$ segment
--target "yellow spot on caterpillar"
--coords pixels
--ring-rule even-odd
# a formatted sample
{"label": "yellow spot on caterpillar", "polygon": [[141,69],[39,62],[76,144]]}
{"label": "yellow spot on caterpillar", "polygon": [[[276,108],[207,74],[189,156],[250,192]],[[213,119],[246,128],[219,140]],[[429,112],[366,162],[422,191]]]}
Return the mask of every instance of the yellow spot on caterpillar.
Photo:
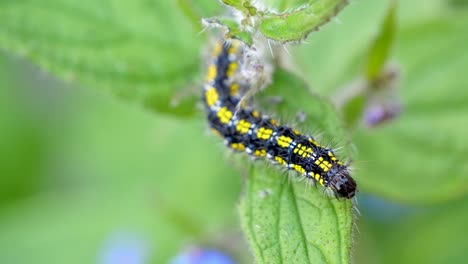
{"label": "yellow spot on caterpillar", "polygon": [[232,77],[232,76],[237,69],[238,68],[238,64],[235,62],[231,62],[228,67],[226,75],[228,76],[226,77]]}
{"label": "yellow spot on caterpillar", "polygon": [[282,165],[286,165],[287,164],[286,161],[282,158],[278,156],[274,156],[276,157],[274,158],[276,162],[277,162]]}
{"label": "yellow spot on caterpillar", "polygon": [[237,95],[239,90],[239,84],[232,84],[230,87],[230,95],[233,96]]}
{"label": "yellow spot on caterpillar", "polygon": [[271,124],[275,125],[273,126],[278,126],[279,124],[277,120],[275,119],[270,119]]}
{"label": "yellow spot on caterpillar", "polygon": [[262,127],[260,128],[259,129],[257,133],[257,137],[260,139],[267,140],[271,137],[273,131],[271,130],[273,129],[269,129]]}
{"label": "yellow spot on caterpillar", "polygon": [[217,102],[219,97],[217,92],[215,88],[214,87],[210,87],[205,93],[205,96],[207,105],[211,107],[212,106]]}
{"label": "yellow spot on caterpillar", "polygon": [[216,65],[213,64],[209,66],[207,72],[206,77],[206,81],[209,82],[213,81],[216,77],[217,73],[217,70]]}
{"label": "yellow spot on caterpillar", "polygon": [[258,111],[255,111],[255,109],[252,113],[252,115],[256,118],[260,117],[259,116],[259,115]]}
{"label": "yellow spot on caterpillar", "polygon": [[330,157],[332,161],[337,161],[337,159],[331,151],[329,151],[328,154]]}
{"label": "yellow spot on caterpillar", "polygon": [[239,48],[240,44],[238,41],[233,41],[231,44],[230,48],[228,50],[228,54],[232,54],[236,53]]}
{"label": "yellow spot on caterpillar", "polygon": [[293,165],[293,169],[302,174],[306,173],[305,172],[305,169],[301,166],[297,164],[293,164],[292,167]]}
{"label": "yellow spot on caterpillar", "polygon": [[316,181],[319,181],[321,179],[321,175],[317,173],[317,175],[316,173],[314,177]]}
{"label": "yellow spot on caterpillar", "polygon": [[317,173],[317,174],[314,175],[314,179],[322,185],[324,185],[324,181],[321,175]]}
{"label": "yellow spot on caterpillar", "polygon": [[309,138],[309,142],[310,142],[314,145],[320,147],[322,147],[320,144],[311,138]]}
{"label": "yellow spot on caterpillar", "polygon": [[322,158],[324,157],[319,157],[315,162],[316,165],[320,165],[324,159]]}
{"label": "yellow spot on caterpillar", "polygon": [[231,146],[231,148],[236,150],[243,151],[245,150],[245,145],[241,143],[232,143]]}
{"label": "yellow spot on caterpillar", "polygon": [[322,157],[318,157],[320,158],[316,160],[315,163],[317,165],[325,172],[327,172],[332,166],[333,165],[329,162],[323,159],[325,158]]}
{"label": "yellow spot on caterpillar", "polygon": [[221,122],[221,123],[226,124],[229,122],[232,116],[232,112],[227,109],[227,107],[223,107],[218,111],[217,115]]}
{"label": "yellow spot on caterpillar", "polygon": [[325,172],[327,172],[329,169],[326,165],[322,163],[322,164],[319,165],[320,168]]}
{"label": "yellow spot on caterpillar", "polygon": [[301,134],[300,133],[298,130],[294,129],[292,129],[293,133],[297,135]]}
{"label": "yellow spot on caterpillar", "polygon": [[296,154],[297,154],[304,158],[310,157],[313,152],[312,148],[309,147],[309,148],[301,144],[298,144],[296,148],[295,148],[293,152]]}
{"label": "yellow spot on caterpillar", "polygon": [[256,150],[254,153],[255,156],[263,157],[266,156],[266,150],[264,149],[259,149],[261,150]]}
{"label": "yellow spot on caterpillar", "polygon": [[277,141],[277,144],[281,147],[285,148],[289,147],[290,143],[291,145],[292,139],[292,138],[284,136],[280,136]]}
{"label": "yellow spot on caterpillar", "polygon": [[244,134],[248,132],[250,128],[251,125],[252,124],[244,120],[240,120],[237,125],[236,128],[236,130],[242,134]]}

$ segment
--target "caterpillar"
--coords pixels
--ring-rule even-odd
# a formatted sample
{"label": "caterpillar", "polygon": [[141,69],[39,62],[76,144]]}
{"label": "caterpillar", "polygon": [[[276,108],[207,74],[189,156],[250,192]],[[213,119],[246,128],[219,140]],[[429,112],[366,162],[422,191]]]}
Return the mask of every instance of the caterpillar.
{"label": "caterpillar", "polygon": [[242,69],[246,47],[242,42],[235,40],[226,41],[222,40],[217,43],[212,55],[213,59],[208,66],[203,91],[202,99],[204,103],[208,122],[213,131],[224,139],[225,145],[237,152],[245,152],[255,158],[265,158],[278,165],[294,171],[332,191],[336,198],[353,198],[356,191],[356,183],[349,173],[347,167],[343,162],[339,161],[332,150],[321,145],[311,136],[303,135],[293,128],[279,124],[276,120],[259,112],[251,107],[244,104],[242,100],[245,90],[249,89],[248,82],[243,82],[234,76]]}

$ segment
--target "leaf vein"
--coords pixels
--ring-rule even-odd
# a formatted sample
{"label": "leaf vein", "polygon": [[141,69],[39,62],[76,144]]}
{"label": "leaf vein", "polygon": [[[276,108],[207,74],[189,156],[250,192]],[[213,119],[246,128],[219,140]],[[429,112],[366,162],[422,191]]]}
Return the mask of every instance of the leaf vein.
{"label": "leaf vein", "polygon": [[257,238],[255,234],[255,230],[253,227],[253,198],[253,190],[254,186],[253,186],[255,181],[256,175],[257,174],[253,173],[253,169],[251,169],[250,174],[252,177],[251,182],[252,183],[248,184],[248,197],[249,203],[248,201],[249,211],[248,226],[250,230],[250,232],[252,239],[252,244],[256,246],[257,248],[256,252],[257,251],[263,263],[265,262],[263,251],[261,248],[260,244],[258,243]]}
{"label": "leaf vein", "polygon": [[292,200],[293,202],[294,209],[296,213],[296,217],[299,224],[299,230],[303,241],[305,242],[304,245],[306,256],[308,263],[312,263],[310,259],[307,243],[307,240],[305,232],[303,227],[301,218],[299,210],[295,197],[294,185],[292,184],[290,184],[290,190],[292,194],[293,198]]}
{"label": "leaf vein", "polygon": [[280,183],[279,198],[278,204],[276,209],[278,214],[278,216],[276,219],[276,228],[279,244],[278,242],[279,251],[278,249],[279,255],[280,263],[283,263],[282,249],[281,242],[280,222],[281,220],[281,213],[282,197],[284,188],[284,184]]}

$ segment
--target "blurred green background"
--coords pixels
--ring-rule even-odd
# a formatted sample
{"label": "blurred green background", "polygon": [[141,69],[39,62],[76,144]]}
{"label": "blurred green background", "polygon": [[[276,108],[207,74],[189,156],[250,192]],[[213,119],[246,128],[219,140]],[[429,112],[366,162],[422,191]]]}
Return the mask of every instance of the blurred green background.
{"label": "blurred green background", "polygon": [[[250,251],[239,227],[237,204],[242,191],[242,177],[218,140],[208,133],[200,111],[193,107],[193,99],[175,116],[159,104],[174,94],[153,95],[151,89],[166,91],[167,86],[176,85],[180,91],[195,85],[203,69],[200,56],[204,41],[198,30],[176,4],[160,3],[158,14],[169,13],[156,21],[155,28],[140,28],[129,46],[115,48],[109,56],[123,51],[122,60],[152,69],[145,73],[133,68],[125,84],[112,86],[112,81],[121,82],[121,75],[106,72],[107,57],[94,66],[92,54],[102,54],[96,49],[75,58],[76,39],[86,39],[86,30],[70,34],[72,43],[56,41],[53,30],[32,27],[34,19],[24,19],[28,15],[54,13],[60,1],[49,0],[42,6],[14,5],[12,0],[0,3],[0,188],[0,263],[165,263],[197,248],[212,248],[228,254],[241,263],[251,263]],[[400,2],[396,42],[392,58],[402,72],[399,94],[403,103],[403,112],[399,118],[374,129],[358,128],[352,137],[357,150],[356,175],[361,190],[358,199],[353,254],[356,263],[464,263],[468,257],[468,166],[466,161],[468,157],[468,75],[468,1],[418,1]],[[340,22],[333,22],[307,40],[310,44],[291,49],[293,58],[307,82],[320,94],[331,96],[359,75],[364,55],[380,25],[388,5],[386,1],[363,0],[354,2],[339,16]],[[68,5],[67,14],[78,18],[88,11],[106,20],[105,6],[97,8],[89,2],[62,1]],[[134,9],[127,9],[123,5],[113,9],[115,16],[130,14],[127,29],[138,28],[138,23],[150,23]],[[204,16],[216,14],[222,9],[215,1],[193,1],[193,6]],[[125,103],[96,88],[107,87],[120,97],[134,99],[153,98],[143,103],[157,113],[142,108],[138,103]],[[175,42],[187,53],[180,69],[173,65],[179,47],[160,57]],[[40,26],[54,25],[53,17],[48,20],[37,17]],[[160,84],[154,84],[151,74],[162,72]],[[154,62],[140,65],[138,58],[152,57]],[[101,70],[96,76],[86,72],[92,65]],[[167,42],[152,41],[146,31],[157,31],[153,37]],[[128,262],[117,262],[118,256],[128,257]],[[175,26],[174,35],[164,35]],[[174,77],[166,66],[181,76]],[[150,39],[144,46],[138,41]],[[148,55],[145,50],[157,50]]]}

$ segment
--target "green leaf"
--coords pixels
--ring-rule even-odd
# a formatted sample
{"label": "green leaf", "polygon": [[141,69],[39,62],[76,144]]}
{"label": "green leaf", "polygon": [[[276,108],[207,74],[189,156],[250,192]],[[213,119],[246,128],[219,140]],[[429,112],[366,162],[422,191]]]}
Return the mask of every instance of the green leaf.
{"label": "green leaf", "polygon": [[323,193],[314,188],[306,188],[304,182],[294,183],[288,182],[287,177],[276,169],[267,169],[263,167],[257,166],[251,172],[247,179],[245,193],[240,206],[242,225],[249,241],[257,263],[350,263],[351,232],[352,226],[352,202],[325,197]]}
{"label": "green leaf", "polygon": [[302,45],[298,46],[296,50],[292,50],[296,63],[307,83],[323,95],[333,95],[340,92],[342,88],[348,86],[358,76],[362,74],[363,59],[369,46],[371,40],[375,35],[379,28],[379,21],[382,21],[388,6],[387,1],[362,0],[357,3],[353,3],[346,7],[346,11],[341,13],[339,17],[342,23],[330,23],[314,36],[308,39],[309,44]]}
{"label": "green leaf", "polygon": [[361,120],[365,106],[367,101],[366,96],[362,95],[357,95],[346,102],[342,109],[344,122],[345,122],[345,126],[350,129],[354,129],[358,124],[359,126],[359,121]]}
{"label": "green leaf", "polygon": [[265,5],[274,10],[277,10],[281,12],[284,11],[288,10],[297,9],[310,1],[308,0],[264,0]]}
{"label": "green leaf", "polygon": [[[377,129],[363,129],[355,134],[354,142],[359,150],[358,160],[365,162],[357,165],[360,172],[359,183],[364,191],[410,203],[428,203],[444,201],[462,197],[468,193],[468,164],[462,160],[468,153],[468,144],[465,139],[468,132],[468,110],[466,102],[468,98],[468,79],[463,77],[468,66],[468,56],[464,51],[468,37],[465,33],[468,26],[468,20],[465,14],[457,15],[448,14],[419,25],[408,27],[400,33],[401,39],[397,53],[399,60],[404,67],[404,79],[401,84],[401,95],[405,103],[402,114],[397,120]],[[424,46],[420,43],[431,43]]]}
{"label": "green leaf", "polygon": [[243,3],[246,1],[243,0],[221,0],[221,2],[227,5],[237,9],[240,10],[241,10],[245,7],[243,7]]}
{"label": "green leaf", "polygon": [[321,1],[310,1],[305,5],[295,11],[278,14],[270,12],[267,12],[260,20],[259,29],[262,34],[269,39],[281,42],[281,43],[304,40],[311,32],[316,31],[333,17],[337,15],[346,5],[348,1],[346,0],[323,0]]}
{"label": "green leaf", "polygon": [[373,42],[370,48],[368,57],[366,63],[366,68],[365,70],[367,79],[370,81],[374,81],[382,71],[384,66],[388,59],[394,39],[396,28],[396,12],[397,6],[396,2],[392,0],[384,21],[381,26],[380,31],[376,38]]}
{"label": "green leaf", "polygon": [[22,99],[23,95],[15,89],[17,86],[12,80],[11,66],[4,61],[4,54],[0,52],[0,129],[2,132],[0,139],[0,175],[0,207],[13,201],[24,199],[38,192],[41,188],[41,182],[40,175],[41,165],[44,160],[44,152],[47,151],[44,143],[45,133],[34,123],[31,113],[25,113],[22,109],[26,106]]}
{"label": "green leaf", "polygon": [[[455,199],[467,194],[467,167],[459,158],[467,155],[468,143],[463,138],[468,131],[465,123],[467,110],[462,101],[468,100],[465,88],[468,84],[466,78],[460,78],[468,65],[464,45],[466,41],[467,11],[458,8],[457,12],[442,8],[440,1],[435,0],[427,1],[399,1],[399,15],[398,38],[393,53],[399,64],[402,78],[399,84],[403,110],[400,117],[393,121],[374,129],[363,128],[355,131],[353,142],[359,155],[353,157],[353,167],[357,170],[356,178],[361,191],[408,203],[434,203]],[[378,29],[378,24],[369,21],[381,21],[388,9],[387,3],[382,1],[362,0],[359,4],[351,4],[341,18],[344,23],[340,25],[331,25],[319,33],[316,38],[311,39],[310,45],[304,45],[292,52],[307,83],[324,95],[331,95],[341,93],[340,88],[345,87],[360,74],[358,65],[363,64],[369,42]]]}
{"label": "green leaf", "polygon": [[382,242],[381,249],[388,263],[458,263],[462,263],[466,261],[466,246],[468,243],[468,238],[460,231],[466,229],[466,224],[468,221],[468,204],[466,199],[442,207],[415,216],[400,224],[387,228],[380,241]]}
{"label": "green leaf", "polygon": [[[258,94],[255,99],[262,109],[267,113],[271,113],[274,117],[297,125],[300,132],[304,134],[310,133],[315,137],[319,134],[323,135],[321,141],[322,145],[331,144],[331,146],[343,147],[343,154],[349,157],[349,145],[350,141],[349,136],[345,130],[342,122],[334,106],[325,98],[311,92],[305,82],[296,76],[284,70],[277,69],[273,76],[272,84],[266,89]],[[304,116],[305,120],[297,120]]]}
{"label": "green leaf", "polygon": [[179,8],[182,13],[191,21],[194,28],[198,30],[202,30],[202,26],[200,22],[200,19],[201,15],[195,7],[195,6],[192,1],[188,0],[176,0]]}
{"label": "green leaf", "polygon": [[305,1],[298,1],[303,3],[292,11],[279,13],[272,11],[275,8],[282,10],[289,8],[294,4],[298,5],[300,3],[292,3],[293,1],[283,0],[285,1],[273,0],[267,1],[268,8],[261,8],[262,11],[249,1],[235,0],[222,0],[222,2],[238,10],[243,13],[245,17],[255,17],[258,21],[258,25],[247,20],[243,21],[257,29],[266,37],[271,40],[278,41],[282,43],[297,41],[304,39],[313,31],[317,31],[320,27],[326,23],[340,12],[348,2],[347,0],[325,0],[317,1],[313,0]]}
{"label": "green leaf", "polygon": [[[351,234],[353,218],[351,210],[353,204],[348,200],[339,200],[328,197],[315,188],[306,188],[305,182],[288,182],[286,175],[277,168],[267,169],[261,165],[256,165],[250,172],[246,181],[245,193],[241,201],[240,210],[242,225],[255,256],[257,263],[350,263]],[[340,123],[329,103],[309,93],[303,82],[287,72],[277,71],[274,77],[273,85],[258,96],[261,106],[271,105],[269,109],[277,109],[272,117],[296,115],[296,110],[300,110],[308,116],[309,124],[316,129],[325,129],[324,133],[332,137],[343,133]],[[281,96],[281,104],[274,106],[268,102],[273,96]]]}
{"label": "green leaf", "polygon": [[[12,55],[10,61],[0,72],[0,128],[2,132],[0,156],[0,249],[0,263],[65,263],[69,264],[99,263],[104,253],[109,254],[108,243],[121,234],[135,234],[143,239],[144,255],[152,258],[151,263],[166,263],[184,249],[188,240],[202,244],[214,234],[219,238],[225,230],[239,229],[233,208],[240,193],[240,179],[238,173],[225,162],[224,150],[219,139],[204,132],[205,122],[199,119],[181,120],[161,114],[148,113],[93,91],[68,86],[52,80],[37,72],[21,70],[25,63]],[[1,78],[3,74],[11,78],[12,82],[4,83]]]}
{"label": "green leaf", "polygon": [[251,4],[252,3],[248,0],[221,0],[221,2],[238,10],[239,11],[243,12],[246,16],[255,16],[257,13],[257,8]]}
{"label": "green leaf", "polygon": [[356,257],[356,263],[382,263],[386,264],[395,263],[407,264],[416,263],[465,263],[467,254],[466,249],[468,239],[461,230],[465,230],[468,219],[468,201],[466,198],[460,200],[434,207],[427,207],[414,210],[406,208],[401,211],[406,212],[394,218],[387,218],[379,223],[374,223],[370,221],[360,221],[360,230],[361,236],[357,248],[358,253]]}
{"label": "green leaf", "polygon": [[[362,74],[371,41],[380,30],[381,23],[384,19],[388,10],[388,1],[361,0],[353,2],[347,6],[345,11],[340,13],[339,17],[340,23],[330,23],[314,36],[307,40],[308,44],[301,45],[290,49],[296,63],[307,83],[323,95],[333,95],[340,92],[342,88]],[[430,20],[441,16],[445,10],[440,0],[415,0],[411,1],[398,1],[398,31],[413,25],[425,23]],[[398,38],[393,50],[396,60],[396,48],[401,49],[401,35],[397,32]]]}
{"label": "green leaf", "polygon": [[[177,105],[171,104],[174,98],[188,90],[200,79],[200,47],[204,37],[195,37],[199,31],[194,24],[198,13],[186,5],[180,5],[180,1],[123,1],[113,0],[104,2],[87,0],[80,1],[62,0],[27,1],[0,1],[0,47],[9,51],[23,55],[63,79],[96,89],[107,90],[127,100],[137,101],[153,110],[187,116],[193,114],[195,99],[183,100]],[[204,1],[196,7],[212,6],[212,1]]]}
{"label": "green leaf", "polygon": [[203,23],[214,26],[215,27],[223,27],[227,29],[227,31],[224,37],[227,39],[231,39],[231,38],[240,40],[242,41],[249,46],[253,45],[253,40],[249,32],[243,30],[236,20],[229,18],[224,18],[220,17],[222,18],[215,18],[203,19]]}

